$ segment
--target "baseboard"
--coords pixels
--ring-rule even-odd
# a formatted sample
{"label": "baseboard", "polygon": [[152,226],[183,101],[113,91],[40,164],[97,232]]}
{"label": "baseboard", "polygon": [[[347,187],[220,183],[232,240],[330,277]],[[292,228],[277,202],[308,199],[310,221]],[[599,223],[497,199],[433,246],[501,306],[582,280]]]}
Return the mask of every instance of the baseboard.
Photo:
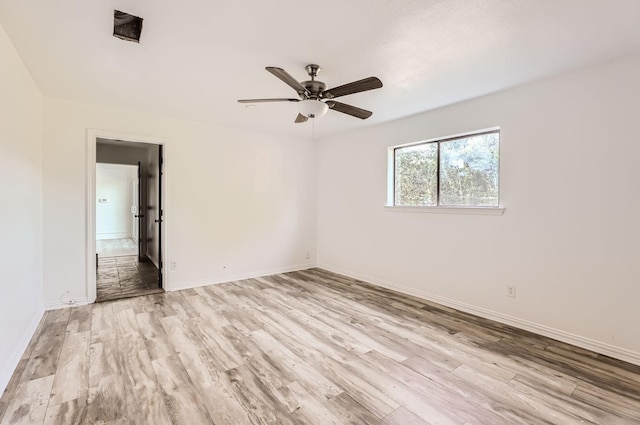
{"label": "baseboard", "polygon": [[215,279],[211,279],[196,281],[172,283],[164,290],[169,291],[174,291],[210,285],[248,279],[289,272],[304,270],[316,267],[315,263],[305,263],[307,264],[296,265],[280,268],[269,269],[239,274],[223,276]]}
{"label": "baseboard", "polygon": [[417,297],[468,313],[528,331],[614,358],[640,366],[640,353],[595,340],[543,325],[458,301],[394,283],[340,269],[326,264],[317,264],[319,268],[399,292]]}
{"label": "baseboard", "polygon": [[43,316],[44,311],[39,311],[34,317],[28,327],[20,343],[15,346],[14,353],[4,367],[0,375],[0,396],[3,393],[30,342]]}
{"label": "baseboard", "polygon": [[72,299],[67,302],[59,301],[45,304],[45,310],[50,311],[48,310],[53,310],[78,306],[85,305],[89,304],[88,299],[85,297],[82,298]]}

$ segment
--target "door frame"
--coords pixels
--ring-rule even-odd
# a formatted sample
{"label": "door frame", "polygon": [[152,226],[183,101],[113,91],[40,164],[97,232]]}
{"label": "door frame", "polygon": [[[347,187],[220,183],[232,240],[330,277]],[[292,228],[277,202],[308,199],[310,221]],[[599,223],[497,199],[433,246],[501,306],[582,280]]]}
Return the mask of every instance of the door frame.
{"label": "door frame", "polygon": [[[166,160],[167,152],[167,146],[166,139],[152,136],[148,136],[97,129],[87,129],[86,146],[86,204],[85,217],[86,227],[85,232],[86,272],[86,292],[88,303],[94,303],[97,297],[96,278],[96,210],[95,206],[96,194],[96,161],[97,139],[101,138],[117,140],[128,142],[154,144],[162,146],[163,156],[163,172],[160,176],[163,194],[160,207],[163,212],[163,220],[160,225],[164,227],[160,237],[161,248],[160,252],[161,258],[168,258],[166,254],[168,228],[166,218],[166,206],[168,197],[167,188],[168,165]],[[163,289],[167,291],[168,285],[167,273],[163,273]]]}

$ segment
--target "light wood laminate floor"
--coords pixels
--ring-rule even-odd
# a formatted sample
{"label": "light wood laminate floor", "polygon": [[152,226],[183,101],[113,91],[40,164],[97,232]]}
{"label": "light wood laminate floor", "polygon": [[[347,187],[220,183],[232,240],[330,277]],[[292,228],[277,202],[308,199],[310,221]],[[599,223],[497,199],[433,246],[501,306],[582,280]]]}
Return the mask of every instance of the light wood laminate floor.
{"label": "light wood laminate floor", "polygon": [[526,332],[320,270],[316,269],[193,289],[47,312],[0,402],[0,424],[234,424],[344,424],[389,425],[460,424],[473,425],[528,424],[640,424],[640,368]]}

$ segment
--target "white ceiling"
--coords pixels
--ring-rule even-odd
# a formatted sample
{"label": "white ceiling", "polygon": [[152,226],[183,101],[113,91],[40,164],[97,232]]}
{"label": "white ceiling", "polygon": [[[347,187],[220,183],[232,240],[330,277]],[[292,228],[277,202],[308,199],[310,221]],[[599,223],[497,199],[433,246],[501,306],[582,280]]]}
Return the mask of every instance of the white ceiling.
{"label": "white ceiling", "polygon": [[[68,0],[0,0],[0,21],[45,96],[138,109],[161,114],[296,135],[311,134],[311,123],[293,124],[297,109],[293,103],[261,104],[251,109],[236,102],[236,98],[295,97],[294,91],[263,69],[266,65],[282,67],[299,80],[308,79],[303,66],[317,62],[323,69],[318,79],[332,87],[373,75],[383,80],[384,88],[338,99],[375,112],[366,122],[332,111],[315,123],[317,137],[410,115],[574,69],[640,52],[640,0],[326,0],[313,2],[297,0],[182,0],[114,0],[92,1]],[[145,18],[140,44],[123,41],[112,36],[114,8]]]}

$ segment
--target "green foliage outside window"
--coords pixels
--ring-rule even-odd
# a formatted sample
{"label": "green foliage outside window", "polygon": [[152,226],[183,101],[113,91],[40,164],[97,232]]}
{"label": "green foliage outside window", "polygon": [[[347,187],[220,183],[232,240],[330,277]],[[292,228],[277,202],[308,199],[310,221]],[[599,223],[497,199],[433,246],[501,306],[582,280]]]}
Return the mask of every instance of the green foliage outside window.
{"label": "green foliage outside window", "polygon": [[499,132],[496,131],[459,138],[426,143],[397,148],[394,151],[394,204],[398,206],[443,206],[466,207],[497,207],[499,203]]}

